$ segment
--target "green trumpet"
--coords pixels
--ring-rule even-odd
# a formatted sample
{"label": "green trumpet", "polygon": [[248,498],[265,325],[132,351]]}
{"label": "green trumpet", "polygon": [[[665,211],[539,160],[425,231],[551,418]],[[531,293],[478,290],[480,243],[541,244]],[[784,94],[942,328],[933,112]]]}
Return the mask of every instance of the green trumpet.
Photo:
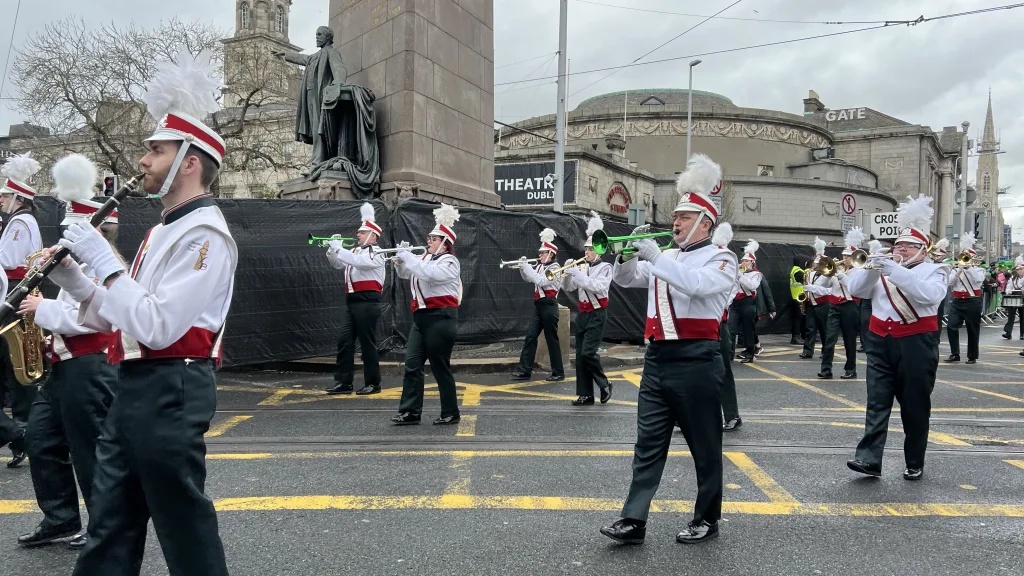
{"label": "green trumpet", "polygon": [[320,247],[326,247],[330,241],[342,241],[342,247],[348,249],[356,247],[357,241],[355,238],[343,237],[337,234],[330,237],[319,237],[309,234],[308,237],[308,245],[316,245]]}
{"label": "green trumpet", "polygon": [[[633,241],[648,238],[655,238],[667,236],[671,236],[674,232],[668,231],[628,236],[608,237],[603,230],[596,230],[592,236],[592,248],[596,254],[601,255],[606,253],[617,254],[634,254],[636,251],[629,243]],[[664,250],[672,246],[671,242],[669,245],[660,248]]]}

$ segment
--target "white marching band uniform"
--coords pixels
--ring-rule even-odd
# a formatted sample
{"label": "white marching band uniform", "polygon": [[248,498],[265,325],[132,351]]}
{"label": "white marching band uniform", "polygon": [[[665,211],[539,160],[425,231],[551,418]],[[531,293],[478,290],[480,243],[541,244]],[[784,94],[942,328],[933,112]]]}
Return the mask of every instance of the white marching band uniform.
{"label": "white marching band uniform", "polygon": [[460,306],[462,294],[461,267],[458,259],[450,254],[444,253],[440,255],[423,254],[419,259],[413,255],[403,261],[396,262],[395,272],[401,278],[410,280],[410,287],[412,295],[411,308],[413,312],[422,309],[432,309]]}
{"label": "white marching band uniform", "polygon": [[41,233],[35,218],[30,212],[15,212],[13,203],[17,199],[34,200],[37,191],[26,182],[40,169],[40,164],[27,154],[11,157],[1,169],[6,178],[0,188],[0,195],[14,195],[9,211],[15,214],[7,220],[0,235],[0,266],[4,269],[8,280],[19,281],[23,279],[28,269],[26,262],[28,256],[40,250],[42,243]]}
{"label": "white marching band uniform", "polygon": [[587,312],[608,308],[608,298],[612,276],[612,265],[606,262],[600,261],[595,264],[587,264],[580,266],[577,274],[566,274],[562,281],[562,288],[568,292],[577,291],[580,312]]}
{"label": "white marching band uniform", "polygon": [[533,298],[535,301],[544,298],[556,298],[562,283],[561,279],[556,278],[549,280],[546,276],[547,270],[556,270],[559,266],[553,258],[550,263],[546,265],[538,262],[535,268],[527,266],[523,266],[519,269],[523,279],[534,284]]}
{"label": "white marching band uniform", "polygon": [[383,253],[375,252],[373,244],[362,247],[356,247],[351,250],[343,248],[328,251],[327,256],[330,263],[335,269],[345,270],[345,287],[348,294],[365,291],[382,292],[385,278],[385,266],[386,262]]}

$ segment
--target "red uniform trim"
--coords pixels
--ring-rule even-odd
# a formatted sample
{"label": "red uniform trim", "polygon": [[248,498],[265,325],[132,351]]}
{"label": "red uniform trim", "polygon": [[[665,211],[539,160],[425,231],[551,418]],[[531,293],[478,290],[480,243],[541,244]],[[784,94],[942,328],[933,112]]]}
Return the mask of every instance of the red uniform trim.
{"label": "red uniform trim", "polygon": [[356,281],[351,283],[352,287],[349,291],[349,293],[369,291],[378,292],[378,293],[382,292],[382,284],[374,280],[367,280],[363,281]]}
{"label": "red uniform trim", "polygon": [[734,301],[738,301],[748,297],[753,298],[757,297],[756,296],[756,292],[755,290],[752,294],[748,295],[746,293],[742,292],[737,293],[735,297],[734,296]]}
{"label": "red uniform trim", "polygon": [[[71,358],[75,358],[83,355],[108,352],[108,348],[111,342],[111,334],[103,333],[93,333],[89,334],[70,336],[60,336],[67,351],[71,354]],[[48,351],[51,361],[56,362],[63,360],[56,352],[52,339],[48,347]]]}
{"label": "red uniform trim", "polygon": [[171,130],[175,130],[189,134],[209,145],[223,157],[225,153],[224,145],[219,142],[205,131],[199,127],[184,119],[173,114],[168,114],[166,118],[165,127]]}
{"label": "red uniform trim", "polygon": [[[557,290],[544,290],[544,297],[554,298],[557,297]],[[533,293],[535,301],[541,299],[541,297],[536,289]]]}
{"label": "red uniform trim", "polygon": [[125,360],[121,330],[115,332],[116,342],[108,352],[108,361],[112,364],[117,364],[123,361],[176,358],[213,358],[219,363],[220,359],[219,350],[214,350],[217,339],[217,333],[198,327],[191,327],[181,338],[166,348],[159,350],[153,350],[139,343],[142,358],[137,359]]}
{"label": "red uniform trim", "polygon": [[873,315],[870,320],[869,327],[871,332],[882,337],[890,335],[897,338],[901,337],[930,332],[935,332],[938,328],[938,320],[936,316],[921,317],[917,322],[910,324],[906,324],[901,321],[887,319],[883,320]]}
{"label": "red uniform trim", "polygon": [[[459,304],[456,296],[445,295],[447,296],[431,297],[424,297],[425,306],[424,309],[434,309],[454,307],[457,308]],[[411,303],[411,308],[413,312],[417,311],[419,308],[419,302],[414,298]]]}
{"label": "red uniform trim", "polygon": [[973,291],[973,293],[965,291],[953,291],[953,297],[959,299],[967,299],[981,296],[981,290],[979,289]]}
{"label": "red uniform trim", "polygon": [[[588,301],[580,300],[579,303],[578,310],[581,312],[593,312],[596,308]],[[607,298],[597,298],[601,309],[607,308],[608,300]]]}
{"label": "red uniform trim", "polygon": [[9,280],[23,280],[29,268],[23,267],[19,267],[12,269],[6,270],[7,276]]}
{"label": "red uniform trim", "polygon": [[[719,340],[720,320],[714,319],[674,318],[678,339],[694,339]],[[653,337],[655,341],[665,340],[663,329],[657,318],[647,317],[645,331],[645,338]]]}

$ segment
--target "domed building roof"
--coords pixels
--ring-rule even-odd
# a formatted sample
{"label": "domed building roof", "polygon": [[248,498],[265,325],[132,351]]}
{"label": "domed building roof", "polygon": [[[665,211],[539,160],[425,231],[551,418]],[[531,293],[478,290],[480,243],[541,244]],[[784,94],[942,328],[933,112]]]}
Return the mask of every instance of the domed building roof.
{"label": "domed building roof", "polygon": [[[625,94],[629,106],[648,105],[679,105],[686,106],[688,102],[688,89],[661,88],[659,89],[643,89],[608,93],[589,98],[580,103],[574,110],[609,108],[621,107]],[[722,95],[709,92],[693,90],[693,106],[698,107],[737,107],[730,99]]]}

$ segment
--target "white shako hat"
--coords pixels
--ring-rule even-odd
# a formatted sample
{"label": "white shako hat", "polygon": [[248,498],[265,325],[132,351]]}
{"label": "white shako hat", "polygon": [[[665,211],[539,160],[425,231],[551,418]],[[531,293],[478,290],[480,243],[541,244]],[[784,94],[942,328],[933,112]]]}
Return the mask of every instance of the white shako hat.
{"label": "white shako hat", "polygon": [[687,169],[678,176],[676,184],[676,190],[680,197],[679,201],[672,213],[683,211],[698,212],[709,217],[713,224],[717,224],[719,213],[711,199],[711,193],[722,186],[722,172],[721,167],[707,156],[702,154],[693,154],[687,164]]}
{"label": "white shako hat", "polygon": [[10,157],[0,169],[0,173],[6,177],[1,189],[0,194],[10,194],[30,200],[34,199],[37,191],[27,183],[40,169],[40,163],[32,158],[29,153]]}
{"label": "white shako hat", "polygon": [[557,255],[558,249],[554,242],[556,235],[555,231],[550,228],[545,228],[539,235],[541,241],[541,245],[538,251],[549,251]]}
{"label": "white shako hat", "polygon": [[588,222],[588,226],[586,231],[587,237],[584,246],[584,248],[593,246],[592,241],[592,235],[598,230],[603,230],[604,224],[599,214],[595,211],[591,211],[591,217]]}
{"label": "white shako hat", "polygon": [[1015,260],[1015,267],[1019,267],[1024,266],[1024,253],[1020,254]]}
{"label": "white shako hat", "polygon": [[860,249],[865,237],[862,227],[854,227],[845,234],[845,246],[842,252],[842,256],[851,256],[856,250]]}
{"label": "white shako hat", "polygon": [[944,259],[948,252],[948,248],[950,243],[948,239],[944,238],[940,238],[934,246],[933,251],[937,257]]}
{"label": "white shako hat", "polygon": [[188,149],[193,146],[208,154],[220,168],[226,151],[225,142],[215,131],[199,120],[220,109],[216,97],[220,90],[220,79],[214,76],[215,70],[208,52],[194,57],[186,50],[182,50],[174,61],[163,62],[157,65],[155,74],[147,85],[143,99],[151,116],[158,122],[153,134],[143,142],[148,148],[153,141],[178,141],[182,144],[158,195],[166,194]]}
{"label": "white shako hat", "polygon": [[[86,157],[80,154],[74,153],[66,156],[55,163],[51,169],[51,174],[54,182],[53,191],[57,197],[65,202],[65,216],[60,225],[66,226],[76,222],[89,221],[98,210],[102,207],[101,203],[91,200],[95,193],[95,186],[98,179],[98,172],[94,163]],[[108,217],[104,219],[104,223],[118,223],[118,213],[114,209]]]}
{"label": "white shako hat", "polygon": [[900,231],[894,243],[905,242],[920,244],[926,247],[929,245],[929,231],[934,213],[934,209],[930,205],[932,199],[927,196],[920,195],[916,198],[908,196],[906,203],[901,203],[898,209],[897,221]]}
{"label": "white shako hat", "polygon": [[460,215],[457,209],[450,205],[442,203],[441,206],[433,211],[436,224],[434,228],[428,235],[440,236],[448,239],[453,246],[456,241],[456,235],[453,228],[455,222],[459,220]]}
{"label": "white shako hat", "polygon": [[813,246],[815,250],[815,255],[814,262],[817,263],[824,254],[825,249],[826,245],[825,241],[817,237],[813,243]]}
{"label": "white shako hat", "polygon": [[382,230],[379,225],[375,222],[375,212],[372,204],[366,202],[361,206],[360,210],[362,222],[357,231],[366,231],[375,233],[379,238],[382,234]]}
{"label": "white shako hat", "polygon": [[741,259],[741,261],[745,260],[757,263],[756,262],[756,253],[759,248],[759,244],[756,240],[750,239],[744,248],[744,255]]}
{"label": "white shako hat", "polygon": [[975,256],[977,254],[974,248],[976,241],[975,234],[972,232],[966,232],[963,236],[960,242],[960,246],[961,250],[968,252],[971,256]]}

